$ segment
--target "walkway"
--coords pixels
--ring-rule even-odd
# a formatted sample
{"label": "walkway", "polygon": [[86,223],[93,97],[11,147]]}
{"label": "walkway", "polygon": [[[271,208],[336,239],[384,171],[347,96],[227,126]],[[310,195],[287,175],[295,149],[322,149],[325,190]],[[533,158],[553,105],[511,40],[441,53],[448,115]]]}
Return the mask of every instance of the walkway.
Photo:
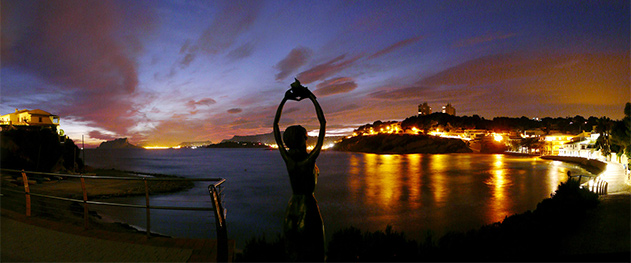
{"label": "walkway", "polygon": [[624,193],[628,193],[627,194],[631,193],[631,186],[628,175],[625,172],[624,167],[620,164],[611,162],[607,162],[606,170],[600,174],[600,178],[608,182],[608,194]]}
{"label": "walkway", "polygon": [[[216,260],[216,241],[208,239],[187,239],[156,237],[148,238],[142,234],[112,232],[95,229],[84,230],[82,227],[38,218],[24,216],[12,211],[2,210],[1,227],[1,262],[21,262],[25,261],[34,262],[208,262]],[[230,241],[230,248],[234,249],[234,241]]]}

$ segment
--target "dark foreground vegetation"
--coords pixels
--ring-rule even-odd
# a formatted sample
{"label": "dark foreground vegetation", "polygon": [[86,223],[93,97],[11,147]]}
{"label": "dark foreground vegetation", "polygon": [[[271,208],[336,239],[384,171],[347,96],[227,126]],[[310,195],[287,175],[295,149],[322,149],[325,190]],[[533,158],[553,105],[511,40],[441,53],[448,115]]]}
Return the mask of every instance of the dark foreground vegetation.
{"label": "dark foreground vegetation", "polygon": [[[538,204],[536,210],[510,216],[499,222],[466,232],[451,232],[437,239],[431,236],[422,241],[408,239],[405,234],[388,227],[384,231],[364,232],[354,227],[343,229],[333,234],[332,239],[328,244],[327,261],[331,262],[348,261],[362,262],[371,261],[535,261],[563,261],[586,260],[579,255],[560,255],[558,246],[564,238],[568,237],[582,222],[588,210],[595,208],[599,202],[597,195],[585,189],[580,189],[577,181],[569,181],[565,183],[561,183],[552,197],[544,200]],[[285,261],[282,235],[273,240],[268,240],[264,237],[253,238],[247,242],[242,253],[236,255],[236,261]],[[604,260],[612,260],[611,255]],[[625,258],[613,258],[613,260],[621,260]],[[612,255],[616,257],[625,255]]]}

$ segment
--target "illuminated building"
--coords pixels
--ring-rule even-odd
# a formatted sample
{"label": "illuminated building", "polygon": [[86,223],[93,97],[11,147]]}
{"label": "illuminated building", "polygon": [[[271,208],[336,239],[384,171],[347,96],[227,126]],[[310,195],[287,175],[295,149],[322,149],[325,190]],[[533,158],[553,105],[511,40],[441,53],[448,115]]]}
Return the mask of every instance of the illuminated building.
{"label": "illuminated building", "polygon": [[39,109],[31,110],[20,110],[16,109],[15,113],[6,114],[0,116],[0,125],[25,126],[39,126],[50,127],[56,130],[59,125],[60,117]]}
{"label": "illuminated building", "polygon": [[442,113],[444,113],[455,116],[456,115],[456,111],[454,107],[449,103],[442,107]]}
{"label": "illuminated building", "polygon": [[550,135],[546,135],[544,141],[544,154],[549,155],[559,155],[559,149],[563,147],[563,145],[569,142],[571,142],[575,135],[563,134],[552,134]]}
{"label": "illuminated building", "polygon": [[419,105],[418,108],[418,116],[429,115],[432,113],[431,107],[426,103],[428,102],[424,102],[424,103]]}

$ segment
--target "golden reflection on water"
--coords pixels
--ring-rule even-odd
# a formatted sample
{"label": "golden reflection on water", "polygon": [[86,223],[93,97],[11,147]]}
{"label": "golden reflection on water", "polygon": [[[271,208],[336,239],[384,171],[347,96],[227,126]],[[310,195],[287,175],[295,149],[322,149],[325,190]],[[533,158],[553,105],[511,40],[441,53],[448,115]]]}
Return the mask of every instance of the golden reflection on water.
{"label": "golden reflection on water", "polygon": [[408,165],[408,178],[406,188],[407,186],[409,196],[410,204],[412,209],[416,209],[420,207],[422,199],[421,192],[420,188],[422,183],[421,168],[421,161],[422,159],[420,154],[409,154],[406,156]]}
{"label": "golden reflection on water", "polygon": [[508,188],[512,185],[511,177],[507,175],[504,160],[504,156],[500,154],[494,155],[494,160],[492,168],[492,176],[484,182],[491,187],[492,204],[489,210],[489,214],[487,216],[494,219],[494,221],[500,221],[510,213],[508,208],[511,202],[507,197]]}
{"label": "golden reflection on water", "polygon": [[398,189],[400,187],[402,174],[401,169],[401,163],[395,155],[381,154],[383,155],[373,154],[365,154],[365,168],[364,172],[366,175],[365,182],[366,192],[366,196],[369,203],[380,206],[386,210],[396,205],[402,192]]}
{"label": "golden reflection on water", "polygon": [[447,155],[439,154],[430,155],[431,182],[431,186],[434,199],[437,204],[442,204],[445,202],[445,198],[449,193],[449,187],[447,187],[447,183],[446,172],[450,165],[448,161]]}
{"label": "golden reflection on water", "polygon": [[382,227],[387,224],[392,224],[401,229],[412,229],[416,231],[427,229],[439,229],[462,230],[501,221],[507,216],[517,213],[521,213],[535,208],[537,203],[546,198],[555,190],[560,180],[566,180],[565,172],[573,168],[567,165],[539,161],[535,158],[514,157],[500,154],[494,155],[420,154],[352,154],[349,159],[349,199],[344,202],[366,208],[353,210],[362,221],[370,225]]}

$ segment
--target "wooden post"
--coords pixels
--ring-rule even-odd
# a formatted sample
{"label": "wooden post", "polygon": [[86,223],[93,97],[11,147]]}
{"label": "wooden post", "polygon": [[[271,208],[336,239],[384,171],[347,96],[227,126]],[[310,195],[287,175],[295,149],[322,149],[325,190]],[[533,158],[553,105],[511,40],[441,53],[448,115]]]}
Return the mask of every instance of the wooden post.
{"label": "wooden post", "polygon": [[89,227],[89,213],[87,201],[87,192],[85,184],[85,180],[82,176],[80,179],[81,181],[81,185],[83,196],[84,217],[84,229],[88,229]]}
{"label": "wooden post", "polygon": [[147,229],[146,234],[149,239],[150,235],[150,231],[151,227],[150,222],[150,211],[149,196],[149,192],[147,180],[148,179],[144,178],[145,189],[146,205],[146,211]]}
{"label": "wooden post", "polygon": [[31,205],[30,192],[28,183],[28,179],[26,174],[23,169],[21,173],[22,176],[25,193],[26,211],[26,216],[31,216]]}

